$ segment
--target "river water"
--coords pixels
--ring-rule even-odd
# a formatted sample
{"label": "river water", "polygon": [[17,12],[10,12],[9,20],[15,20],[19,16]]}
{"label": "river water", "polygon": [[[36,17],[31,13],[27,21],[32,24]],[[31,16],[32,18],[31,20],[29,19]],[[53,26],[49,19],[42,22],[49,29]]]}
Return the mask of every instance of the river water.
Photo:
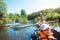
{"label": "river water", "polygon": [[35,24],[31,21],[28,21],[28,27],[20,28],[16,29],[10,28],[7,30],[8,34],[8,39],[11,40],[30,40],[31,38],[31,34],[34,33],[34,32],[37,28],[36,29],[35,25],[30,26],[29,24]]}

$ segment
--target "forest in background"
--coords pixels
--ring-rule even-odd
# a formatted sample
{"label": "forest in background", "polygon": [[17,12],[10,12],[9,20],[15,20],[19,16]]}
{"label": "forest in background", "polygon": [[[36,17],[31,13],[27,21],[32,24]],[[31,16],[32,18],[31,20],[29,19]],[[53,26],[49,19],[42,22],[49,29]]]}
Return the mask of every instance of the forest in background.
{"label": "forest in background", "polygon": [[39,21],[37,20],[39,20],[41,15],[42,15],[46,18],[44,19],[48,21],[54,20],[58,20],[57,19],[60,21],[60,7],[54,9],[52,8],[41,10],[37,12],[33,12],[33,13],[28,15],[28,19],[31,20]]}

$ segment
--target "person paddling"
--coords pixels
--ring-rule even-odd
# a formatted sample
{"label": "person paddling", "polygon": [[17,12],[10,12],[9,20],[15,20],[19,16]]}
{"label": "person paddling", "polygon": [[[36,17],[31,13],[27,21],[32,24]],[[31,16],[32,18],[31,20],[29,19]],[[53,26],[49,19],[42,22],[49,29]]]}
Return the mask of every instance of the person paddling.
{"label": "person paddling", "polygon": [[44,20],[44,16],[42,15],[41,14],[40,19],[36,24],[38,27],[39,29],[40,27],[40,25],[44,23],[49,23]]}

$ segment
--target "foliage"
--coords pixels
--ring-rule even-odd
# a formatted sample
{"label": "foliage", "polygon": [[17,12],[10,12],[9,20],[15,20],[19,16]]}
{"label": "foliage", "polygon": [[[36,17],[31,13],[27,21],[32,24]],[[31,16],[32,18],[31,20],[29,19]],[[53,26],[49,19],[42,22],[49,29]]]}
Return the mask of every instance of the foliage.
{"label": "foliage", "polygon": [[60,14],[60,7],[59,7],[55,9],[54,10],[54,11]]}
{"label": "foliage", "polygon": [[35,18],[40,16],[40,12],[35,12],[33,13],[28,15],[28,20],[31,20],[35,19]]}
{"label": "foliage", "polygon": [[36,22],[38,22],[40,19],[40,17],[38,17],[33,20]]}
{"label": "foliage", "polygon": [[41,10],[42,11],[35,12],[31,14],[28,15],[28,19],[31,20],[35,20],[33,19],[38,20],[38,18],[41,14],[44,15],[46,21],[47,20],[56,20],[56,19],[60,20],[60,7],[54,9],[53,8]]}
{"label": "foliage", "polygon": [[21,10],[21,15],[25,16],[26,18],[26,13],[24,9]]}
{"label": "foliage", "polygon": [[26,14],[24,15],[20,15],[16,13],[5,13],[3,16],[3,20],[7,20],[5,21],[9,22],[14,19],[15,20],[23,21],[24,24],[28,22],[26,22],[27,20],[27,15]]}
{"label": "foliage", "polygon": [[6,27],[6,26],[3,19],[3,16],[6,12],[7,11],[6,7],[7,9],[6,4],[4,1],[5,0],[0,0],[0,32],[3,31],[5,31]]}
{"label": "foliage", "polygon": [[24,9],[22,9],[21,12],[20,20],[21,20],[23,24],[26,24],[27,22],[27,17],[26,13]]}
{"label": "foliage", "polygon": [[7,9],[6,11],[6,2],[5,4],[4,0],[0,0],[0,20],[5,12],[6,14]]}
{"label": "foliage", "polygon": [[3,20],[6,20],[8,23],[10,20],[8,13],[5,13],[3,16]]}

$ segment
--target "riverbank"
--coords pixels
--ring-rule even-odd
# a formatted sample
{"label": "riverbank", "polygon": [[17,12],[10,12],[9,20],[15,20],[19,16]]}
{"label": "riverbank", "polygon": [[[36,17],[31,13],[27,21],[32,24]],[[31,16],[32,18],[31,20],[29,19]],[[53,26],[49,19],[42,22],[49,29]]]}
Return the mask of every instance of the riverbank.
{"label": "riverbank", "polygon": [[7,31],[4,31],[0,32],[0,40],[8,40],[8,32]]}

